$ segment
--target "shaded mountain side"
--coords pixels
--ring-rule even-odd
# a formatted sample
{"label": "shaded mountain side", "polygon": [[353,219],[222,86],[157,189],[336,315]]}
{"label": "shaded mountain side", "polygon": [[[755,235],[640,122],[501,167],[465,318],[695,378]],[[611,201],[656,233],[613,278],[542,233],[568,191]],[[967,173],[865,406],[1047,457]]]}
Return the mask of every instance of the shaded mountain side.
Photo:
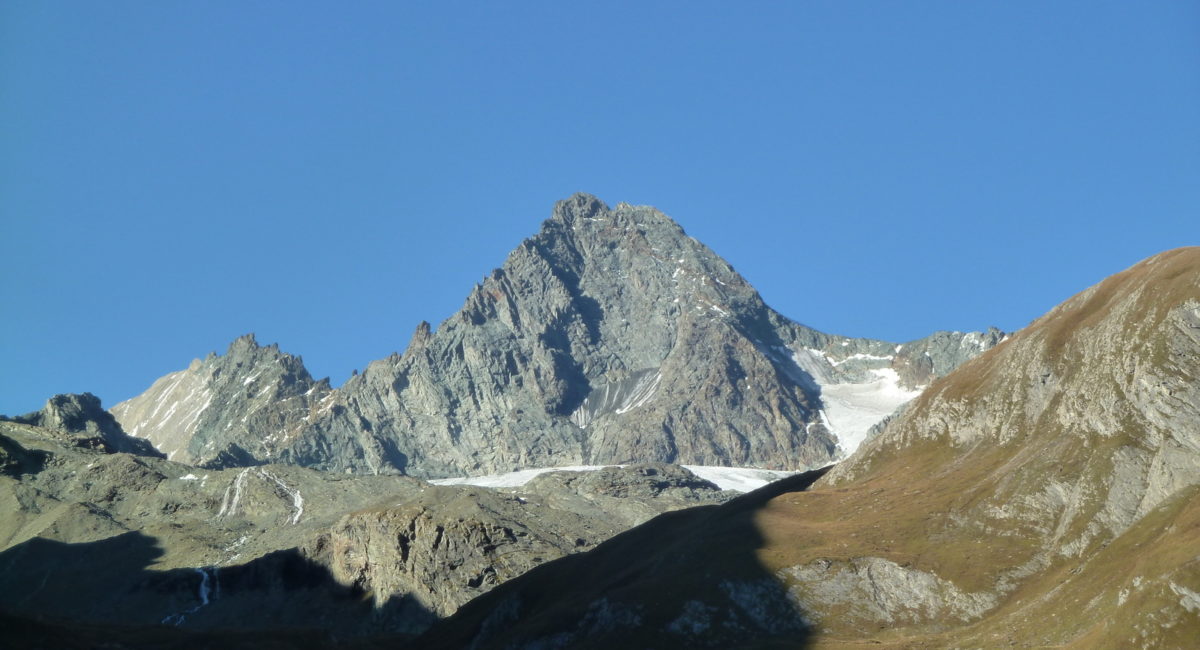
{"label": "shaded mountain side", "polygon": [[[195,630],[317,629],[342,639],[380,634],[415,634],[479,594],[546,561],[591,548],[627,528],[668,510],[727,501],[732,495],[676,466],[648,465],[603,469],[583,479],[551,473],[530,490],[499,491],[476,487],[433,486],[409,477],[330,474],[297,467],[269,465],[223,470],[202,469],[158,458],[108,452],[104,447],[78,446],[70,434],[5,420],[0,423],[0,610],[18,618],[44,620],[51,630],[102,625],[172,625]],[[580,508],[578,512],[563,510],[564,502]]]}
{"label": "shaded mountain side", "polygon": [[611,539],[590,552],[566,557],[542,566],[463,607],[456,616],[436,624],[415,646],[422,649],[535,647],[580,648],[736,647],[770,638],[793,648],[806,648],[813,635],[805,612],[787,597],[787,592],[760,563],[755,552],[764,542],[753,515],[771,498],[803,491],[828,470],[822,469],[783,479],[723,505],[669,513]]}
{"label": "shaded mountain side", "polygon": [[[566,632],[558,621],[586,621],[593,610],[642,614],[604,619],[603,643],[615,648],[654,639],[655,647],[727,647],[712,636],[732,627],[718,616],[760,603],[764,624],[750,629],[732,646],[785,648],[797,634],[771,615],[790,605],[813,647],[926,647],[1064,646],[1086,648],[1191,647],[1200,634],[1200,505],[1200,249],[1189,247],[1155,256],[1074,297],[1005,342],[936,382],[875,438],[805,491],[790,491],[784,482],[720,507],[729,519],[660,518],[587,554],[544,566],[483,596],[424,636],[425,647],[495,648],[543,642],[553,648],[563,633],[596,632],[581,623]],[[650,533],[668,543],[633,558],[609,550]],[[555,593],[553,602],[533,594]]]}
{"label": "shaded mountain side", "polygon": [[446,617],[474,598],[546,562],[592,548],[615,535],[664,512],[727,501],[734,496],[676,466],[644,465],[585,473],[552,473],[532,489],[505,491],[468,487],[426,486],[418,497],[348,514],[304,549],[307,555],[330,567],[336,579],[375,595],[381,608],[393,594],[404,594],[436,616]]}
{"label": "shaded mountain side", "polygon": [[154,565],[164,552],[156,538],[132,531],[90,542],[67,543],[36,537],[0,552],[0,591],[7,594],[1,607],[11,613],[88,624],[119,624],[147,629],[166,626],[197,630],[305,630],[319,637],[361,635],[366,631],[388,629],[394,633],[402,632],[408,620],[432,621],[434,617],[407,595],[399,594],[378,607],[357,588],[337,582],[326,567],[319,565],[295,549],[275,551],[236,566],[162,569]]}
{"label": "shaded mountain side", "polygon": [[166,626],[142,626],[101,623],[88,624],[39,616],[19,616],[0,611],[0,629],[4,630],[5,647],[14,650],[95,650],[99,648],[119,648],[123,650],[313,650],[391,648],[404,647],[405,639],[394,636],[378,643],[368,641],[350,642],[336,639],[329,633],[307,629],[284,629],[241,631],[195,631]]}
{"label": "shaded mountain side", "polygon": [[[279,462],[328,470],[438,477],[500,473],[524,468],[659,461],[686,464],[802,469],[826,464],[856,446],[872,425],[934,378],[999,341],[1003,333],[941,333],[905,345],[824,334],[783,318],[726,262],[656,209],[623,204],[610,208],[592,196],[580,194],[559,202],[541,228],[470,292],[461,310],[434,329],[422,322],[404,352],[374,362],[336,391],[311,379],[297,358],[240,338],[223,357],[213,355],[159,381],[147,392],[112,409],[127,430],[148,437],[174,458],[217,468]],[[827,390],[834,386],[852,386],[848,393]]]}

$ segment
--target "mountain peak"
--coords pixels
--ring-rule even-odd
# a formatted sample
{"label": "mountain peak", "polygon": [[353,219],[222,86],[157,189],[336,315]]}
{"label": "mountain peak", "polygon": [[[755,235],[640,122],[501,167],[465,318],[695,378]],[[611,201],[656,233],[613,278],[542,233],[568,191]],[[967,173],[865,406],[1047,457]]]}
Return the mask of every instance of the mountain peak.
{"label": "mountain peak", "polygon": [[596,218],[597,215],[609,211],[609,207],[601,200],[594,196],[586,193],[576,193],[566,199],[556,202],[551,219],[567,223],[573,223],[579,220]]}
{"label": "mountain peak", "polygon": [[[285,437],[294,419],[303,418],[311,405],[331,392],[328,383],[314,382],[300,358],[280,351],[277,344],[260,346],[251,332],[234,340],[225,355],[213,355],[193,361],[188,368],[162,377],[141,395],[116,405],[110,411],[132,435],[147,438],[171,460],[203,464],[221,455],[231,442],[231,436],[239,436],[237,447],[249,447],[264,457],[270,456],[276,443]],[[266,405],[287,408],[283,414],[277,413]]]}
{"label": "mountain peak", "polygon": [[[549,638],[599,647],[667,647],[699,645],[809,646],[815,632],[832,646],[918,641],[922,647],[1192,647],[1197,636],[1196,595],[1200,579],[1194,559],[1200,508],[1200,248],[1158,254],[1078,294],[1019,332],[934,382],[877,436],[814,483],[815,473],[788,479],[712,510],[651,522],[580,556],[526,574],[477,599],[425,637],[431,647],[519,647]],[[959,338],[954,347],[974,347],[999,331]],[[599,601],[610,615],[603,629],[590,624]],[[489,625],[502,610],[503,625]]]}
{"label": "mountain peak", "polygon": [[[962,334],[920,347],[937,357],[896,374],[895,343],[845,339],[842,348],[827,350],[829,337],[790,321],[767,306],[755,290],[730,265],[657,208],[621,203],[612,208],[592,195],[579,193],[557,203],[539,231],[514,249],[502,265],[471,290],[459,312],[435,329],[419,324],[404,354],[377,361],[334,392],[312,383],[296,358],[258,346],[252,334],[237,339],[226,357],[212,357],[158,383],[136,405],[122,404],[113,410],[130,431],[160,436],[155,444],[200,463],[231,443],[260,461],[278,461],[331,469],[376,473],[394,471],[429,477],[511,471],[528,467],[656,461],[798,469],[825,465],[853,445],[864,417],[874,422],[891,412],[892,402],[868,404],[849,394],[850,405],[826,419],[819,385],[876,381],[859,391],[942,373],[983,347],[961,346]],[[818,382],[797,364],[804,353],[823,371]]]}
{"label": "mountain peak", "polygon": [[592,247],[584,243],[590,241],[621,241],[623,245],[635,245],[635,240],[648,240],[658,242],[686,237],[684,230],[674,219],[652,206],[634,205],[623,202],[611,207],[592,195],[580,193],[556,203],[551,218],[545,222],[539,235],[526,242],[562,235],[574,240],[580,240],[581,252],[587,253]]}
{"label": "mountain peak", "polygon": [[256,334],[252,332],[243,335],[231,342],[227,350],[227,354],[233,354],[244,351],[251,351],[259,349],[260,347],[256,339]]}

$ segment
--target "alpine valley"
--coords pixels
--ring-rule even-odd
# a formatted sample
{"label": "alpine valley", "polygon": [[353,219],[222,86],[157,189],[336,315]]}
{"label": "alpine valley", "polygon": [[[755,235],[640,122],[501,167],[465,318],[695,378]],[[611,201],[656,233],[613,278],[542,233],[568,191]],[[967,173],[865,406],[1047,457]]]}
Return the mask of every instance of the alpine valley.
{"label": "alpine valley", "polygon": [[299,358],[247,336],[156,381],[145,392],[106,411],[92,394],[53,396],[40,412],[0,419],[0,637],[13,648],[423,648],[1194,647],[1200,622],[1200,248],[1170,250],[1088,289],[1015,334],[938,332],[918,341],[886,342],[821,333],[774,312],[733,268],[660,211],[579,195],[557,203],[549,220],[471,291],[460,311],[435,328],[419,323],[404,352],[371,363],[340,387],[312,378]]}

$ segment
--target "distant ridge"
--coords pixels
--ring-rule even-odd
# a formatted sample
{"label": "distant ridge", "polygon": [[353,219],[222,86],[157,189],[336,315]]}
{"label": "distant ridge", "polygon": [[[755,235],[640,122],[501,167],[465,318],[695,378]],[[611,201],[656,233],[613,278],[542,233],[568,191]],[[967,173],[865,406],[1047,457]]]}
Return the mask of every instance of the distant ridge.
{"label": "distant ridge", "polygon": [[337,390],[312,379],[297,357],[259,346],[252,336],[236,340],[225,356],[212,355],[160,380],[145,393],[112,408],[127,431],[150,439],[175,460],[217,467],[283,462],[330,470],[437,477],[501,473],[525,468],[655,461],[797,470],[825,465],[860,444],[873,424],[916,394],[929,381],[998,342],[1003,333],[941,333],[905,345],[824,334],[790,321],[773,310],[732,267],[657,209],[622,204],[611,208],[590,195],[578,194],[557,203],[550,219],[470,292],[461,310],[435,329],[420,323],[404,353],[373,362]]}

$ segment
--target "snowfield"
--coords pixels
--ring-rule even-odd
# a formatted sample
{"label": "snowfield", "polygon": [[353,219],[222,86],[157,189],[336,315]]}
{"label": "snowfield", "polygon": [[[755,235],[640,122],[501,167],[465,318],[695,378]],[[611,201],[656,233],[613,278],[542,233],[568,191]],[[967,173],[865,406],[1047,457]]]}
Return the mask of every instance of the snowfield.
{"label": "snowfield", "polygon": [[[743,492],[748,492],[766,485],[771,482],[800,473],[795,471],[782,471],[753,468],[736,468],[728,467],[684,465],[684,467],[701,478],[712,482],[722,489]],[[511,488],[523,486],[539,474],[557,471],[593,471],[614,465],[596,465],[594,466],[571,466],[531,469],[503,474],[472,477],[461,477],[430,480],[429,483],[440,485],[471,485],[494,488]]]}
{"label": "snowfield", "polygon": [[870,370],[876,378],[865,383],[821,384],[821,398],[824,405],[823,413],[826,419],[826,426],[835,433],[845,457],[853,453],[865,439],[868,432],[873,426],[895,412],[898,408],[919,395],[922,390],[907,390],[899,386],[899,378],[895,370],[888,368]]}

